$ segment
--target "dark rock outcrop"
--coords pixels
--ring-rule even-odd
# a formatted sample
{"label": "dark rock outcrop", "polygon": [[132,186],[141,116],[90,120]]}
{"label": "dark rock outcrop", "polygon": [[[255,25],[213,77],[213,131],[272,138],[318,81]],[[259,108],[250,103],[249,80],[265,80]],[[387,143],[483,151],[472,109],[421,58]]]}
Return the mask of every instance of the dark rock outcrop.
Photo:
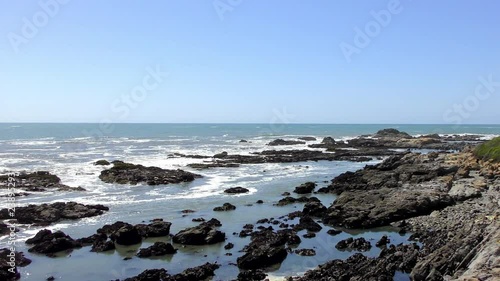
{"label": "dark rock outcrop", "polygon": [[222,211],[231,211],[236,209],[236,206],[233,205],[229,203],[224,203],[223,206],[217,207],[212,210],[217,211],[219,212]]}
{"label": "dark rock outcrop", "polygon": [[81,243],[75,240],[61,231],[53,232],[49,230],[41,230],[32,238],[26,241],[27,244],[34,244],[34,246],[27,251],[31,252],[45,254],[50,257],[53,257],[55,253],[83,247]]}
{"label": "dark rock outcrop", "polygon": [[296,226],[295,224],[294,230],[298,231],[306,229],[307,230],[311,232],[317,232],[321,231],[322,227],[310,217],[308,216],[302,216],[300,219],[298,224]]}
{"label": "dark rock outcrop", "polygon": [[287,140],[281,139],[277,139],[267,144],[269,146],[277,146],[290,145],[294,145],[305,144],[307,143],[303,141]]}
{"label": "dark rock outcrop", "polygon": [[121,228],[115,232],[110,236],[112,240],[116,242],[117,244],[122,245],[128,246],[138,244],[142,242],[142,237],[137,227],[129,225],[126,225]]}
{"label": "dark rock outcrop", "polygon": [[25,257],[22,252],[11,251],[11,249],[5,248],[0,249],[0,280],[10,281],[19,280],[20,278],[20,274],[18,271],[18,267],[24,267],[30,264],[31,260]]}
{"label": "dark rock outcrop", "polygon": [[284,261],[288,253],[285,247],[286,244],[291,245],[296,245],[300,243],[300,238],[298,238],[296,232],[289,230],[281,230],[274,232],[270,229],[263,229],[265,230],[255,232],[251,234],[251,241],[249,245],[245,246],[243,250],[246,254],[237,259],[237,264],[240,269],[248,270],[263,269],[282,262]]}
{"label": "dark rock outcrop", "polygon": [[314,256],[316,255],[316,251],[313,249],[297,249],[299,250],[295,250],[294,253],[300,256]]}
{"label": "dark rock outcrop", "polygon": [[168,236],[170,233],[170,228],[172,224],[173,223],[161,221],[155,221],[147,225],[143,224],[139,224],[135,226],[138,230],[141,236],[145,238],[154,237],[161,237]]}
{"label": "dark rock outcrop", "polygon": [[85,205],[73,202],[56,202],[58,203],[35,205],[30,205],[23,207],[17,207],[14,218],[10,216],[8,209],[4,209],[0,210],[0,219],[10,219],[15,218],[19,224],[35,224],[46,225],[63,220],[74,220],[82,218],[98,216],[109,210],[109,208],[102,205]]}
{"label": "dark rock outcrop", "polygon": [[250,191],[246,188],[240,187],[235,187],[227,189],[223,192],[225,193],[232,194],[236,194],[247,193]]}
{"label": "dark rock outcrop", "polygon": [[315,141],[318,140],[314,137],[299,137],[298,140],[307,141]]}
{"label": "dark rock outcrop", "polygon": [[393,222],[417,216],[426,215],[430,214],[434,210],[438,210],[454,204],[454,200],[450,196],[446,194],[427,191],[404,191],[384,188],[377,190],[343,192],[328,210],[324,220],[325,223],[333,225],[356,229],[363,228],[369,228],[388,225]]}
{"label": "dark rock outcrop", "polygon": [[[42,192],[47,190],[68,191],[85,191],[85,189],[78,187],[72,187],[65,185],[61,183],[61,179],[57,176],[50,173],[46,171],[39,171],[31,173],[22,172],[15,176],[10,178],[15,180],[15,185],[16,189],[20,189],[25,191],[34,192]],[[0,189],[8,187],[9,183],[9,175],[0,175]]]}
{"label": "dark rock outcrop", "polygon": [[225,241],[225,233],[222,232],[216,229],[216,226],[212,223],[208,222],[204,222],[197,226],[185,229],[176,234],[173,238],[173,242],[175,243],[187,245],[203,245],[220,243]]}
{"label": "dark rock outcrop", "polygon": [[155,269],[147,270],[135,277],[125,279],[124,281],[196,281],[205,280],[210,277],[214,276],[215,272],[220,266],[214,263],[214,264],[207,263],[204,265],[187,269],[181,273],[174,275],[168,274],[167,270],[163,269]]}
{"label": "dark rock outcrop", "polygon": [[105,160],[99,160],[95,162],[94,165],[99,166],[106,166],[112,164],[109,161]]}
{"label": "dark rock outcrop", "polygon": [[320,202],[312,201],[314,202],[309,202],[304,205],[303,211],[302,211],[304,215],[306,215],[314,217],[322,217],[326,214],[327,210],[327,208]]}
{"label": "dark rock outcrop", "polygon": [[260,270],[243,270],[245,271],[240,271],[240,272],[237,277],[236,281],[256,281],[265,280],[267,276],[267,275],[264,271]]}
{"label": "dark rock outcrop", "polygon": [[333,260],[321,265],[316,269],[306,272],[303,277],[293,277],[286,279],[289,281],[314,281],[341,280],[360,280],[392,281],[396,271],[408,272],[416,263],[418,256],[418,246],[414,245],[401,245],[396,247],[392,245],[390,248],[382,250],[378,258],[369,258],[359,253],[353,255],[346,260]]}
{"label": "dark rock outcrop", "polygon": [[307,182],[295,188],[294,192],[298,194],[305,194],[312,193],[316,186],[316,184],[312,182]]}
{"label": "dark rock outcrop", "polygon": [[383,247],[389,244],[390,242],[390,240],[385,234],[376,244],[377,247]]}
{"label": "dark rock outcrop", "polygon": [[355,239],[351,237],[345,240],[340,241],[335,247],[340,250],[350,250],[365,251],[369,251],[372,247],[370,242],[365,240],[364,238],[359,238]]}
{"label": "dark rock outcrop", "polygon": [[149,185],[162,185],[193,181],[202,176],[200,175],[180,170],[171,170],[154,167],[148,167],[127,163],[120,161],[113,161],[114,166],[109,169],[102,171],[99,177],[102,181],[107,183],[130,184],[135,185],[141,182],[143,182]]}
{"label": "dark rock outcrop", "polygon": [[153,245],[144,249],[140,249],[139,253],[137,255],[138,257],[143,258],[160,256],[169,255],[175,254],[177,251],[170,243],[158,242],[157,242]]}

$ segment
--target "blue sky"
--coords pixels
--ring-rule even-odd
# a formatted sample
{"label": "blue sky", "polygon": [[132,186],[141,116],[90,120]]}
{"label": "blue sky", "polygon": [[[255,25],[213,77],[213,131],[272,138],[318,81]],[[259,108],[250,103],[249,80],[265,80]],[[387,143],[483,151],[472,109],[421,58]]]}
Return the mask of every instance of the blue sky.
{"label": "blue sky", "polygon": [[[58,0],[24,1],[0,0],[0,85],[1,101],[0,122],[199,122],[230,123],[246,122],[268,123],[286,111],[288,123],[497,123],[500,119],[500,20],[500,2],[494,0],[476,1],[451,0],[317,1],[279,0],[138,1]],[[341,44],[357,49],[347,60]],[[151,72],[160,69],[161,79],[151,79]],[[355,36],[368,38],[369,43],[357,44]],[[490,81],[487,87],[479,77]],[[372,11],[385,17],[375,18]]]}

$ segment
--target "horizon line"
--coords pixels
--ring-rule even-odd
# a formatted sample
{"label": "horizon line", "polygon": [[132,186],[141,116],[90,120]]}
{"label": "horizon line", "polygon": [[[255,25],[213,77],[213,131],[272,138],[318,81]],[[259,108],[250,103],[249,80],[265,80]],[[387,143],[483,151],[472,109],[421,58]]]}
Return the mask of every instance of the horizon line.
{"label": "horizon line", "polygon": [[[280,123],[279,122],[273,123],[266,122],[262,123],[254,122],[241,122],[235,123],[227,122],[115,122],[113,123],[104,123],[107,124],[119,125],[142,124],[147,124],[170,125],[438,125],[453,126],[476,125],[500,125],[500,123],[473,123],[457,124],[435,123],[328,123],[324,122],[314,123],[302,123],[298,122]],[[30,121],[22,122],[4,122],[0,121],[0,124],[98,124],[96,125],[103,124],[103,122],[34,122]]]}

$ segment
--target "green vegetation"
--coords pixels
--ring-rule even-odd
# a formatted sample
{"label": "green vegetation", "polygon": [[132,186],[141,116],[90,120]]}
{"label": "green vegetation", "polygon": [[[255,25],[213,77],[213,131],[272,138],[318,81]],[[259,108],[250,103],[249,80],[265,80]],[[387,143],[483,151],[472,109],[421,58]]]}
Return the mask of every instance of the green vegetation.
{"label": "green vegetation", "polygon": [[478,158],[486,160],[490,159],[496,162],[500,162],[500,137],[497,137],[476,147],[474,151],[474,153]]}

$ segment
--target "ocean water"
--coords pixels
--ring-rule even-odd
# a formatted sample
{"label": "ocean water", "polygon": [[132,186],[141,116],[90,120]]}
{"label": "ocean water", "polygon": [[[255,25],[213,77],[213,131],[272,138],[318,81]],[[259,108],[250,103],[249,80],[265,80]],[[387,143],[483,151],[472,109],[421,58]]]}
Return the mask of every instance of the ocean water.
{"label": "ocean water", "polygon": [[[58,280],[112,280],[130,277],[152,268],[164,268],[173,273],[209,262],[217,262],[222,265],[214,280],[229,280],[236,277],[238,270],[233,264],[249,240],[235,236],[245,224],[264,218],[279,217],[303,208],[301,203],[280,208],[272,205],[282,198],[281,194],[307,181],[316,181],[319,187],[326,186],[332,178],[346,171],[353,171],[378,161],[359,163],[340,161],[304,162],[300,163],[243,165],[238,168],[220,168],[198,171],[185,167],[190,163],[202,162],[204,160],[172,157],[173,153],[194,154],[211,156],[224,151],[234,154],[248,154],[269,149],[265,144],[277,138],[293,139],[302,136],[314,136],[318,140],[307,144],[317,143],[327,136],[345,140],[385,128],[396,128],[414,135],[437,133],[442,134],[482,134],[486,140],[500,134],[500,125],[466,125],[457,127],[446,125],[353,125],[295,124],[115,124],[110,125],[88,124],[4,124],[0,125],[0,172],[45,170],[59,176],[66,185],[84,187],[87,192],[48,192],[17,198],[16,206],[63,201],[74,201],[87,204],[103,204],[111,208],[104,216],[74,221],[63,221],[48,228],[59,229],[76,239],[91,235],[102,225],[120,220],[135,224],[157,218],[172,222],[172,234],[195,224],[191,220],[199,217],[220,219],[223,224],[221,229],[236,246],[231,252],[234,256],[227,256],[222,244],[205,247],[187,247],[173,245],[180,250],[176,255],[155,259],[133,259],[125,262],[124,257],[133,257],[139,247],[144,248],[159,240],[170,242],[169,238],[146,240],[141,246],[125,247],[103,254],[90,253],[87,247],[55,259],[29,253],[23,242],[43,228],[37,227],[23,227],[17,235],[17,249],[25,252],[34,262],[26,268],[21,268],[22,280],[43,280],[52,275]],[[318,254],[314,257],[299,257],[291,253],[280,266],[268,269],[269,275],[274,278],[299,274],[329,260],[338,258],[344,259],[354,253],[336,251],[336,242],[351,236],[361,236],[375,241],[388,234],[394,244],[405,242],[408,237],[386,228],[360,232],[345,232],[335,238],[325,234],[329,227],[325,226],[315,239],[303,239],[299,248],[314,248]],[[103,168],[92,164],[99,159],[116,160],[165,168],[178,168],[202,174],[203,178],[190,183],[154,187],[143,185],[131,186],[102,183],[98,177]],[[224,189],[240,185],[251,190],[248,194],[230,196],[223,193]],[[212,212],[213,208],[229,202],[238,207],[236,211],[224,213]],[[332,195],[317,195],[328,207],[336,198]],[[277,147],[271,149],[306,149],[306,145]],[[409,280],[405,274],[400,273],[394,280]],[[380,250],[374,247],[367,255],[376,256]],[[185,209],[193,209],[195,213],[185,215],[180,212]],[[0,247],[5,247],[7,239],[1,236]],[[256,200],[263,200],[265,204],[255,205]],[[243,138],[249,143],[239,143]]]}

